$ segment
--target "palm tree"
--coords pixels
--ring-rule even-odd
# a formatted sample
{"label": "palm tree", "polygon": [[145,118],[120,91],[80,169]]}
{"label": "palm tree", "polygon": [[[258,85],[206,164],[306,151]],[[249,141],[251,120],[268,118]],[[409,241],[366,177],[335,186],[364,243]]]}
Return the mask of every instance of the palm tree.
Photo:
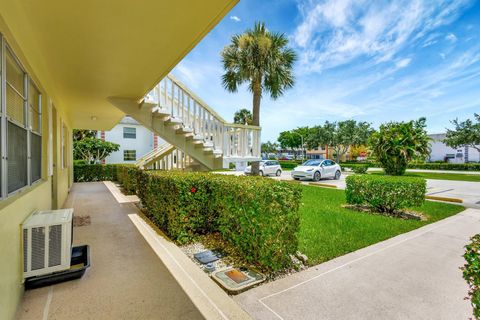
{"label": "palm tree", "polygon": [[250,110],[244,108],[235,112],[234,117],[234,122],[235,124],[250,125],[252,122],[252,115]]}
{"label": "palm tree", "polygon": [[[267,91],[273,100],[283,95],[286,89],[293,87],[294,83],[293,70],[293,65],[296,59],[296,55],[294,51],[287,47],[288,43],[287,37],[283,34],[277,33],[273,33],[267,30],[264,23],[256,22],[253,29],[246,30],[243,34],[239,34],[232,36],[230,44],[224,48],[221,54],[225,73],[222,77],[222,81],[225,89],[231,92],[237,92],[239,86],[246,82],[250,91],[253,95],[253,114],[252,125],[260,126],[260,104],[263,92]],[[252,165],[252,174],[258,174],[259,163],[255,161]]]}

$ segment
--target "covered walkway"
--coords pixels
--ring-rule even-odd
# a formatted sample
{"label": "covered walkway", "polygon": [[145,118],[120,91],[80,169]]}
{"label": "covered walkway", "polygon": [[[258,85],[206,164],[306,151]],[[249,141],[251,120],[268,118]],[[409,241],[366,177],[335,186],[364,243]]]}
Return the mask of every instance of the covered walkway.
{"label": "covered walkway", "polygon": [[137,213],[139,209],[132,203],[119,203],[102,181],[97,183],[75,183],[64,206],[74,208],[76,216],[91,216],[91,225],[74,228],[74,244],[90,244],[91,266],[82,279],[63,283],[52,286],[26,291],[23,302],[16,314],[18,319],[190,319],[202,319],[202,316],[129,219],[128,214]]}

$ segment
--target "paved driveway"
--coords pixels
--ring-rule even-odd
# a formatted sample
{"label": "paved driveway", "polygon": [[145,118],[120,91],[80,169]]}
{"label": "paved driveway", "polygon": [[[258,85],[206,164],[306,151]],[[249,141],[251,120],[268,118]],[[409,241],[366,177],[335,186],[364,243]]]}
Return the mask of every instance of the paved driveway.
{"label": "paved driveway", "polygon": [[470,236],[480,232],[480,210],[468,209],[460,214],[332,260],[299,273],[253,289],[239,295],[234,298],[254,319],[435,319],[467,319],[472,316],[469,301],[464,300],[468,288],[462,277],[460,267],[464,262],[462,254]]}

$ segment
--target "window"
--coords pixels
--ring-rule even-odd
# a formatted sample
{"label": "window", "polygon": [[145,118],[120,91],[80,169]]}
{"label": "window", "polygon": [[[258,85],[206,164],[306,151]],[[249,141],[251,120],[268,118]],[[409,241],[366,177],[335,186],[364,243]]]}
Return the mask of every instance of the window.
{"label": "window", "polygon": [[126,139],[136,139],[136,128],[132,127],[124,127],[123,130],[123,137]]}
{"label": "window", "polygon": [[124,161],[136,161],[136,150],[124,150]]}
{"label": "window", "polygon": [[67,166],[67,149],[66,145],[67,137],[67,132],[65,124],[62,121],[61,134],[61,145],[62,151],[61,149],[62,155],[62,168],[66,168]]}
{"label": "window", "polygon": [[5,198],[9,195],[41,179],[41,156],[42,152],[41,121],[41,104],[42,96],[40,91],[33,81],[25,71],[21,64],[0,34],[1,43],[0,48],[0,73],[1,77],[0,96],[3,97],[0,110],[1,119],[0,124],[1,158],[0,175],[1,179],[0,188],[0,197]]}

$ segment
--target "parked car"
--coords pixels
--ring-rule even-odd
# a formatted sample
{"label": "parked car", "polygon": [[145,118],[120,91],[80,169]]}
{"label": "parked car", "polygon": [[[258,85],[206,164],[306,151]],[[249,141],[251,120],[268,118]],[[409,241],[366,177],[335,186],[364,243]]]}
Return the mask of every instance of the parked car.
{"label": "parked car", "polygon": [[303,163],[302,165],[295,167],[291,173],[291,175],[295,180],[306,179],[311,179],[315,181],[326,178],[334,179],[338,180],[341,176],[341,167],[336,163],[332,160],[326,159],[325,160],[319,159],[310,159]]}
{"label": "parked car", "polygon": [[[261,176],[266,176],[271,175],[280,176],[282,172],[281,166],[277,160],[269,160],[265,161],[261,161],[260,164],[259,168],[259,172]],[[244,171],[246,175],[250,175],[251,173],[251,166],[247,166]]]}

